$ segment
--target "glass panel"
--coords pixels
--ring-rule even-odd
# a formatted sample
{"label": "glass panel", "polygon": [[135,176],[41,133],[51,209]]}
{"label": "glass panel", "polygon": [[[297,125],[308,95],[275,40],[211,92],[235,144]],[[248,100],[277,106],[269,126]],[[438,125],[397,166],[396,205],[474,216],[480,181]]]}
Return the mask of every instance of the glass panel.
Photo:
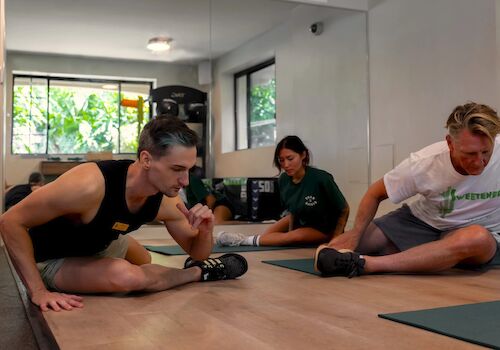
{"label": "glass panel", "polygon": [[[47,132],[48,123],[37,127],[26,125],[28,110],[19,120],[26,128],[21,128],[14,118],[4,137],[8,145],[5,165],[7,182],[11,184],[19,181],[24,169],[34,169],[41,158],[12,156],[12,152],[25,154],[54,152],[77,153],[95,150],[111,149],[116,154],[136,151],[137,130],[142,129],[137,123],[137,108],[119,105],[122,98],[138,99],[138,95],[150,95],[149,81],[154,81],[155,87],[178,85],[191,87],[209,93],[212,76],[210,69],[210,1],[194,0],[145,1],[131,11],[117,11],[117,1],[87,3],[83,6],[77,2],[57,0],[58,4],[64,4],[64,11],[71,14],[71,35],[68,35],[68,23],[62,20],[59,11],[34,11],[38,14],[26,21],[26,8],[34,9],[42,6],[39,0],[10,1],[7,16],[9,25],[6,41],[14,45],[8,59],[9,73],[27,75],[35,71],[53,78],[60,74],[71,77],[108,81],[117,87],[109,87],[105,97],[97,99],[93,102],[115,100],[117,105],[99,115],[108,118],[89,121],[82,115],[75,114],[84,107],[83,103],[91,94],[82,99],[70,97],[64,106],[51,100],[52,108],[44,107],[41,111],[51,110],[51,129]],[[154,36],[167,36],[173,39],[171,49],[165,52],[155,53],[146,48],[147,41]],[[211,135],[211,113],[207,102],[205,135]],[[202,142],[208,158],[211,150],[211,138],[206,137]],[[150,118],[149,103],[144,104],[144,123]],[[72,109],[71,114],[64,117],[57,109]],[[14,103],[7,105],[7,115],[14,115],[12,108]],[[212,160],[203,162],[209,167],[208,173],[213,172]],[[114,31],[105,28],[119,28],[123,35],[116,36]],[[6,81],[8,90],[13,91],[13,80]],[[109,133],[102,139],[101,129],[108,129]],[[118,82],[113,79],[127,82],[119,89]],[[62,91],[63,82],[53,83]],[[54,154],[64,160],[68,159],[64,155]],[[69,137],[66,143],[62,138],[63,134]],[[102,90],[97,83],[92,89]],[[47,133],[51,141],[48,149]],[[89,31],[89,20],[94,30]],[[27,32],[37,34],[26,36]],[[202,66],[209,69],[199,70]],[[69,87],[64,85],[68,94]],[[46,90],[43,96],[49,96]],[[123,94],[118,96],[120,90]]]}
{"label": "glass panel", "polygon": [[52,154],[80,154],[90,152],[112,151],[118,153],[118,91],[103,88],[103,83],[74,81],[51,80],[49,91],[49,139],[48,152]]}
{"label": "glass panel", "polygon": [[250,74],[250,94],[249,98],[250,102],[250,116],[249,120],[250,128],[250,148],[269,146],[275,145],[276,137],[276,105],[275,107],[276,94],[275,65],[274,64]]}
{"label": "glass panel", "polygon": [[46,152],[47,132],[47,79],[41,78],[32,78],[16,77],[14,81],[13,96],[13,129],[12,152],[15,154],[33,154]]}
{"label": "glass panel", "polygon": [[144,125],[149,120],[150,114],[150,106],[147,101],[150,91],[150,84],[144,83],[121,83],[121,105],[119,131],[120,137],[120,153],[134,153],[137,151],[138,143],[138,136]]}
{"label": "glass panel", "polygon": [[[368,169],[368,109],[367,20],[366,13],[324,6],[318,6],[289,1],[254,0],[250,1],[211,0],[212,13],[213,82],[212,107],[214,119],[214,135],[220,136],[222,147],[216,147],[214,158],[223,160],[217,166],[217,174],[222,177],[231,175],[252,176],[256,170],[255,158],[259,160],[258,167],[270,167],[274,150],[272,139],[275,143],[287,135],[297,135],[302,139],[313,155],[313,165],[331,173],[354,211],[370,181]],[[241,135],[239,126],[233,123],[235,110],[239,111],[234,93],[235,87],[234,74],[246,71],[252,72],[252,67],[275,58],[275,98],[276,125],[272,125],[271,112],[261,120],[261,114],[255,110],[261,100],[254,95],[250,102],[250,150],[243,152],[233,152],[241,146],[233,143],[235,133]],[[251,74],[251,87],[266,85],[266,79],[257,79],[262,72]],[[320,22],[323,28],[322,32],[312,33],[308,28]],[[268,142],[268,147],[252,148]],[[270,130],[276,127],[276,136]],[[255,135],[265,135],[260,139]]]}

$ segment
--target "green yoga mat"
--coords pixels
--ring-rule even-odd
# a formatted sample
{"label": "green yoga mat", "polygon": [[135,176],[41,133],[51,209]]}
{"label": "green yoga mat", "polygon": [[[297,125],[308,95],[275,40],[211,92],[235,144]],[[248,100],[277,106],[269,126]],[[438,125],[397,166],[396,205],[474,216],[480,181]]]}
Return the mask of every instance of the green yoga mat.
{"label": "green yoga mat", "polygon": [[497,253],[493,260],[491,261],[489,265],[492,266],[496,266],[500,265],[500,254]]}
{"label": "green yoga mat", "polygon": [[[294,270],[308,273],[316,275],[322,275],[314,270],[314,259],[290,259],[288,260],[267,260],[261,262],[265,263],[286,268]],[[500,265],[500,256],[498,256],[487,266],[495,266]]]}
{"label": "green yoga mat", "polygon": [[[315,248],[317,246],[282,246],[278,247],[266,246],[234,246],[230,247],[214,246],[211,253],[219,253],[242,252],[265,251],[279,250],[292,249],[311,248]],[[167,255],[186,255],[186,252],[179,246],[157,246],[145,245],[144,247],[150,251]]]}
{"label": "green yoga mat", "polygon": [[409,325],[476,344],[500,350],[500,301],[480,303],[415,311],[377,315],[380,317]]}
{"label": "green yoga mat", "polygon": [[299,259],[277,260],[271,260],[261,261],[264,263],[277,266],[286,268],[311,274],[320,276],[320,274],[314,270],[314,259],[308,258],[306,259]]}

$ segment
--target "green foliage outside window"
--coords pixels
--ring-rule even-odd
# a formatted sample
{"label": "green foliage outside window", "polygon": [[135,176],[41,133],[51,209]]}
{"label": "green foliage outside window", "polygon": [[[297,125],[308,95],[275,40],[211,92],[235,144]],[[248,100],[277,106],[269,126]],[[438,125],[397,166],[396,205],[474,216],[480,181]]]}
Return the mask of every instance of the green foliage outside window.
{"label": "green foliage outside window", "polygon": [[[13,131],[12,152],[16,154],[81,154],[89,152],[110,151],[117,153],[135,153],[137,149],[139,126],[137,109],[120,106],[119,92],[99,89],[81,89],[73,87],[50,87],[48,107],[47,104],[47,86],[27,85],[19,85],[14,87],[13,94]],[[138,99],[138,93],[122,93],[122,98],[131,99]],[[144,103],[144,115],[149,115],[149,105]],[[119,120],[118,108],[121,108],[121,120]],[[47,107],[49,112],[47,117]]]}
{"label": "green foliage outside window", "polygon": [[251,87],[250,96],[251,111],[250,122],[269,120],[275,119],[275,113],[276,109],[275,105],[276,97],[276,79],[270,79],[269,83],[255,86]]}
{"label": "green foliage outside window", "polygon": [[249,140],[250,148],[270,146],[275,144],[276,138],[276,122],[275,118],[276,114],[276,108],[275,104],[276,98],[276,83],[275,79],[271,79],[267,84],[264,84],[253,86],[250,91],[250,105],[251,109],[250,120],[250,136]]}

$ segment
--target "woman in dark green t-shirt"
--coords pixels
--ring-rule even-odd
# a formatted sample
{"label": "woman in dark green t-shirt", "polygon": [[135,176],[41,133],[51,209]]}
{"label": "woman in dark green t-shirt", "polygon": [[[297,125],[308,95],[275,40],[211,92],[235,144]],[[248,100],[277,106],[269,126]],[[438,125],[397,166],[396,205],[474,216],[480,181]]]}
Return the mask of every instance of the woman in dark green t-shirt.
{"label": "woman in dark green t-shirt", "polygon": [[253,236],[247,236],[233,233],[221,232],[217,238],[217,243],[221,245],[262,245],[275,246],[299,244],[318,244],[327,242],[333,237],[343,232],[349,213],[349,207],[344,197],[335,182],[331,174],[325,171],[309,166],[310,153],[298,136],[288,136],[279,142],[276,148],[274,158],[274,164],[281,173],[279,180],[280,195],[283,206],[286,211],[286,215],[272,225],[262,234]]}

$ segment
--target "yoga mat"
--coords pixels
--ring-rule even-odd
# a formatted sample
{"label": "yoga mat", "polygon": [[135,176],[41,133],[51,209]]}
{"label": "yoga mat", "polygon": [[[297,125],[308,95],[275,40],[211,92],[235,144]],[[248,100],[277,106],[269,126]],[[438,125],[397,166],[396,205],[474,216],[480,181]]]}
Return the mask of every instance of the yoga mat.
{"label": "yoga mat", "polygon": [[476,344],[492,348],[500,349],[500,301],[479,303],[406,312],[385,314],[378,314],[379,317],[416,327]]}
{"label": "yoga mat", "polygon": [[306,259],[299,259],[277,260],[271,260],[261,261],[264,263],[277,266],[286,268],[311,274],[320,276],[320,274],[314,270],[314,259],[308,258]]}
{"label": "yoga mat", "polygon": [[[292,249],[311,248],[315,248],[317,246],[282,246],[278,247],[268,246],[236,246],[230,247],[214,246],[211,253],[219,253],[242,252],[265,251],[279,250]],[[167,255],[187,255],[181,247],[177,245],[175,246],[157,246],[145,245],[144,247],[150,251]]]}
{"label": "yoga mat", "polygon": [[[267,260],[261,262],[265,263],[286,268],[299,271],[308,273],[320,276],[321,274],[314,270],[314,259],[290,259],[288,260]],[[487,266],[495,266],[500,265],[500,257],[498,256]]]}
{"label": "yoga mat", "polygon": [[497,266],[500,265],[500,254],[497,253],[497,254],[494,258],[490,263],[489,265],[493,266]]}

